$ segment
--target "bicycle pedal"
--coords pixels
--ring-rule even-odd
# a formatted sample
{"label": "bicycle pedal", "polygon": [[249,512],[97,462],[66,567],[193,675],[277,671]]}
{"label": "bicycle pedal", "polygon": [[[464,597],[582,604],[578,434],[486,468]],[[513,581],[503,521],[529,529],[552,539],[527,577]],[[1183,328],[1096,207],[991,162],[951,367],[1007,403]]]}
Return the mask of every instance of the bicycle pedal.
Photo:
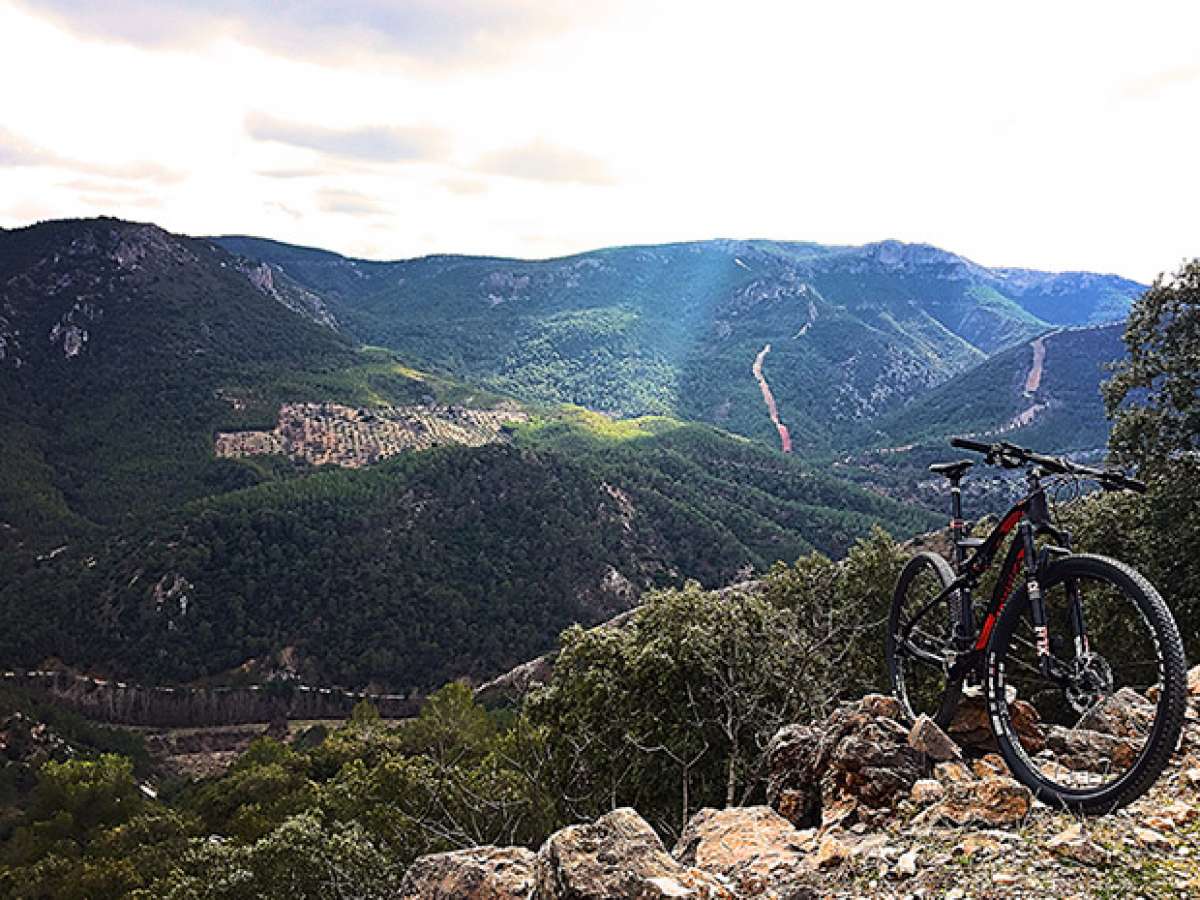
{"label": "bicycle pedal", "polygon": [[965,684],[962,689],[962,697],[972,699],[978,699],[984,697],[984,690],[982,684]]}

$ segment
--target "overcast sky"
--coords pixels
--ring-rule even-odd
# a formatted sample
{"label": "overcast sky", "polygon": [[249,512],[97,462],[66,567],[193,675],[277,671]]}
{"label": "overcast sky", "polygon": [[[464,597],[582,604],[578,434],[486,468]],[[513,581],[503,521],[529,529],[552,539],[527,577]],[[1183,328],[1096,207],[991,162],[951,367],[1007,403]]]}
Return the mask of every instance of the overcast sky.
{"label": "overcast sky", "polygon": [[721,237],[756,237],[856,244],[886,238],[930,242],[988,264],[1116,272],[1146,281],[1200,251],[1200,4],[1192,2],[859,2],[447,0],[240,3],[222,0],[0,0],[0,225],[14,226],[45,218],[105,214],[150,221],[190,234],[251,233],[380,259],[459,251],[541,257],[608,245]]}

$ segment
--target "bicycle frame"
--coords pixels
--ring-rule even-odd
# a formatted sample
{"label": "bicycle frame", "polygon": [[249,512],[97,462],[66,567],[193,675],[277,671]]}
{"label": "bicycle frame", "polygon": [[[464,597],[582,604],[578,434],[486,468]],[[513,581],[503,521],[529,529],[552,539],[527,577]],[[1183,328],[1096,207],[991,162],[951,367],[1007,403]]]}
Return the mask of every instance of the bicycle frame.
{"label": "bicycle frame", "polygon": [[[1060,682],[1065,678],[1050,651],[1046,613],[1039,582],[1051,556],[1069,554],[1071,546],[1071,534],[1056,527],[1052,521],[1040,473],[1035,467],[1027,476],[1029,488],[1027,495],[1013,506],[969,557],[966,551],[974,545],[965,536],[965,523],[962,518],[961,491],[956,479],[951,485],[955,580],[915,614],[900,637],[909,652],[927,662],[942,665],[942,660],[913,645],[910,640],[911,631],[926,614],[957,594],[959,607],[958,626],[955,635],[956,658],[947,675],[952,680],[962,680],[971,675],[983,678],[984,652],[996,621],[1023,574],[1034,629],[1040,668],[1047,678]],[[981,627],[977,634],[974,628],[974,589],[984,574],[990,569],[1001,546],[1015,530],[1016,536],[1008,550]],[[1071,623],[1078,652],[1086,652],[1087,640],[1078,588],[1071,587]],[[1054,543],[1038,550],[1035,539],[1046,534]]]}

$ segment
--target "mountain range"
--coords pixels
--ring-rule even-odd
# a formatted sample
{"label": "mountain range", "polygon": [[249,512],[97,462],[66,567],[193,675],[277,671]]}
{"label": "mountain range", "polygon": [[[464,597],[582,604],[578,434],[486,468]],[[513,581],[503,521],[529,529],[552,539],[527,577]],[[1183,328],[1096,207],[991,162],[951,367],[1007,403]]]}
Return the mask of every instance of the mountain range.
{"label": "mountain range", "polygon": [[966,432],[1036,438],[1044,449],[1095,449],[1107,434],[1097,391],[1105,363],[1121,354],[1119,321],[1142,286],[1114,276],[987,269],[934,247],[887,242],[854,248],[755,240],[616,248],[545,262],[446,256],[380,263],[249,237],[189,238],[148,225],[96,218],[0,231],[0,434],[6,461],[0,480],[0,612],[11,625],[0,643],[0,663],[33,666],[47,659],[155,682],[242,678],[285,664],[313,680],[423,690],[460,674],[482,678],[548,649],[559,629],[626,609],[644,589],[694,577],[713,587],[814,550],[838,556],[876,524],[900,537],[933,527],[942,519],[910,489],[916,467],[948,433]]}
{"label": "mountain range", "polygon": [[283,280],[324,298],[322,310],[354,341],[390,347],[415,364],[537,402],[570,402],[618,416],[664,414],[713,424],[756,439],[779,440],[751,370],[757,359],[793,446],[801,453],[822,454],[862,440],[871,421],[982,363],[993,353],[1060,327],[1120,322],[1143,286],[1118,276],[986,268],[932,246],[883,242],[854,248],[783,242],[715,240],[697,243],[608,249],[545,262],[441,255],[399,262],[370,262],[253,238],[231,237],[215,239],[231,252],[263,262]]}

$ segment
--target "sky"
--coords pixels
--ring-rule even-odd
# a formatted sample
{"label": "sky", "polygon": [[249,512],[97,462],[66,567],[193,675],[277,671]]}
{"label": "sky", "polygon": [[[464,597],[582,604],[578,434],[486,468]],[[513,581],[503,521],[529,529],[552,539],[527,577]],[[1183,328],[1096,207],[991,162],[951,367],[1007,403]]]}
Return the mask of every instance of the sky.
{"label": "sky", "polygon": [[238,2],[216,0],[0,0],[0,226],[15,227],[43,219],[104,214],[153,223],[187,234],[255,234],[370,258],[392,259],[447,252],[546,257],[612,245],[730,237],[856,244],[889,238],[935,244],[986,265],[1113,272],[1146,281],[1200,253],[1200,4],[1192,2],[859,2],[656,0],[379,0]]}

